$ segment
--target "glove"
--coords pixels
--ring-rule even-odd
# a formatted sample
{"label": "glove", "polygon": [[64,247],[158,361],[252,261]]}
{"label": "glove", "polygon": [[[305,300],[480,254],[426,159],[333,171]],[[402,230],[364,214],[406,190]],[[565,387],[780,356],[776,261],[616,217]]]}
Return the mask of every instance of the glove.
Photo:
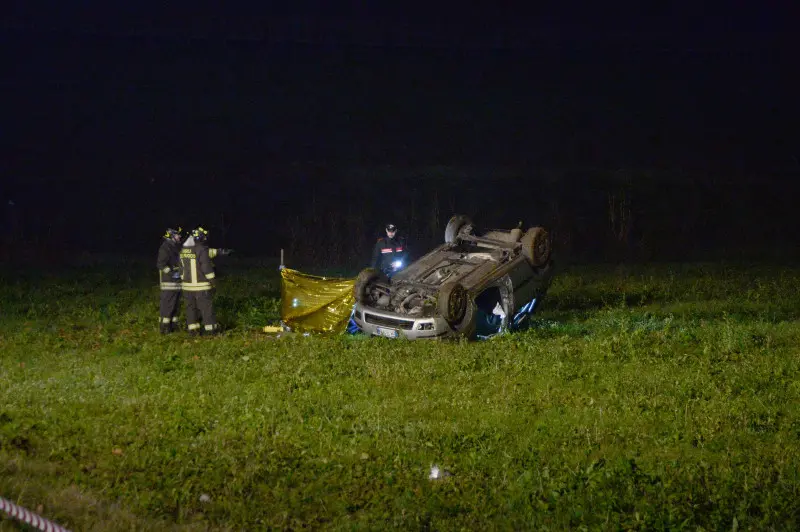
{"label": "glove", "polygon": [[179,268],[173,268],[172,272],[171,273],[171,277],[173,280],[177,280],[181,279],[181,273]]}

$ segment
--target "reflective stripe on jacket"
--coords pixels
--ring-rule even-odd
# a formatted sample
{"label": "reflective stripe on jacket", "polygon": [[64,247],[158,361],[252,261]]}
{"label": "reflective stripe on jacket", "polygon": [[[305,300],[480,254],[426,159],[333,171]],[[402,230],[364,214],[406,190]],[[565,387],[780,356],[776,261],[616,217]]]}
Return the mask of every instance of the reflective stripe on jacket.
{"label": "reflective stripe on jacket", "polygon": [[391,239],[386,236],[377,240],[374,248],[371,262],[371,266],[375,268],[381,268],[388,267],[394,261],[400,259],[404,259],[406,255],[405,247],[405,243],[403,239],[396,237]]}
{"label": "reflective stripe on jacket", "polygon": [[212,282],[215,278],[214,266],[211,257],[217,255],[217,250],[213,248],[209,248],[204,243],[186,242],[193,245],[188,246],[184,245],[183,249],[180,252],[180,256],[182,275],[182,289],[185,291],[201,291],[213,289]]}
{"label": "reflective stripe on jacket", "polygon": [[180,269],[181,263],[179,257],[180,249],[180,244],[169,239],[164,239],[159,249],[156,266],[159,271],[159,282],[161,290],[181,290]]}

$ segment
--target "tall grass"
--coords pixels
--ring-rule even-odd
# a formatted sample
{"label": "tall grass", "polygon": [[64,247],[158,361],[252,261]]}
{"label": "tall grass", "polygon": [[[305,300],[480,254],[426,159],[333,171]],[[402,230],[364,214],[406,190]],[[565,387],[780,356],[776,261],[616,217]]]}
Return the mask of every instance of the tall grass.
{"label": "tall grass", "polygon": [[[167,337],[157,335],[157,292],[148,270],[115,273],[79,269],[56,276],[4,276],[0,295],[0,493],[76,530],[171,529],[362,528],[484,529],[488,528],[715,529],[794,529],[798,527],[800,424],[798,373],[800,362],[800,271],[767,266],[698,264],[624,268],[572,269],[557,276],[543,308],[529,331],[478,343],[392,341],[359,337],[267,336],[259,328],[277,319],[279,285],[273,269],[230,267],[220,284],[217,310],[228,331],[220,338],[190,339],[182,333]],[[428,474],[434,464],[452,474],[432,481]],[[0,530],[14,530],[12,523],[0,520]]]}

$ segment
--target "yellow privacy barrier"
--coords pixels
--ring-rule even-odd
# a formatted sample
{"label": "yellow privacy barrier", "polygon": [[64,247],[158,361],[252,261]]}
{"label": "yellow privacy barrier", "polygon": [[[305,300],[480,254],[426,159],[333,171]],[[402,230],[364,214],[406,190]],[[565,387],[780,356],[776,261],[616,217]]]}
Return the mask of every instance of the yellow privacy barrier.
{"label": "yellow privacy barrier", "polygon": [[354,279],[329,278],[308,275],[284,267],[281,271],[281,319],[292,331],[337,333],[345,331],[355,301],[353,293]]}

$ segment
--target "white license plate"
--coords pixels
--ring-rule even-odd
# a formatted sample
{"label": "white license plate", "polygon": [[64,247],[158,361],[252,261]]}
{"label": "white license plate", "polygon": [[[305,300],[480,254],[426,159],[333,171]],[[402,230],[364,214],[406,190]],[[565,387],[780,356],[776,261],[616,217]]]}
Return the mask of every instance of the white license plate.
{"label": "white license plate", "polygon": [[391,338],[396,338],[400,335],[396,329],[392,329],[380,327],[377,327],[377,331],[379,335],[384,337]]}

